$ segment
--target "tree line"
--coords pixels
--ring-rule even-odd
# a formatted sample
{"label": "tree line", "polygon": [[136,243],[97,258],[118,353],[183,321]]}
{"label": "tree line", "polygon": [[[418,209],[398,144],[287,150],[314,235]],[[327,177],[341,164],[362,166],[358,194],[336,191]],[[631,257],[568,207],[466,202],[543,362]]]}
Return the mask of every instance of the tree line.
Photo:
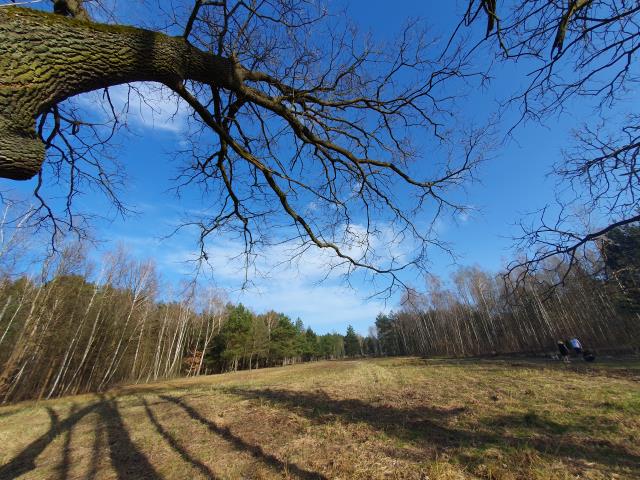
{"label": "tree line", "polygon": [[430,277],[426,290],[405,295],[402,308],[395,312],[378,315],[375,322],[375,331],[363,341],[365,354],[388,355],[422,355],[467,356],[514,353],[538,353],[555,351],[556,341],[578,336],[587,348],[602,351],[636,351],[640,345],[640,226],[632,225],[612,230],[586,258],[576,259],[571,267],[550,259],[542,270],[529,276],[526,283],[520,282],[520,272],[493,275],[476,267],[461,267],[453,274],[450,287],[437,277]]}
{"label": "tree line", "polygon": [[309,327],[305,328],[301,318],[294,322],[285,314],[272,311],[257,315],[242,305],[227,305],[225,321],[213,340],[210,350],[201,350],[200,353],[204,352],[207,371],[217,372],[285,365],[306,361],[341,358],[345,356],[345,348],[343,336],[336,333],[318,335]]}
{"label": "tree line", "polygon": [[227,303],[219,291],[188,285],[175,292],[163,289],[153,262],[133,259],[121,248],[105,255],[98,271],[82,246],[72,245],[39,265],[38,275],[17,274],[18,258],[24,255],[24,237],[3,232],[0,253],[0,403],[43,398],[104,390],[119,383],[138,383],[177,377],[286,365],[313,360],[366,356],[405,355],[473,356],[478,355],[552,351],[556,341],[577,335],[590,350],[636,350],[640,342],[640,226],[631,226],[615,230],[598,244],[599,248],[567,270],[561,263],[550,263],[524,285],[501,274],[493,275],[475,267],[461,267],[453,274],[450,286],[431,275],[426,291],[406,293],[399,311],[378,315],[368,337],[359,336],[350,325],[344,335],[334,333],[319,335],[300,321],[275,311],[257,314],[242,305]]}
{"label": "tree line", "polygon": [[257,315],[245,307],[225,302],[220,292],[191,285],[181,288],[177,294],[162,287],[153,262],[133,259],[121,248],[104,256],[99,272],[92,264],[85,249],[77,245],[70,246],[41,264],[37,275],[15,274],[16,264],[12,253],[19,253],[21,242],[15,239],[4,243],[0,256],[0,403],[100,391],[121,383],[139,383],[181,376],[188,376],[242,369],[282,365],[311,360],[341,358],[345,353],[343,336],[339,334],[318,335],[310,328],[305,328],[301,320],[293,321],[284,314],[272,311]]}

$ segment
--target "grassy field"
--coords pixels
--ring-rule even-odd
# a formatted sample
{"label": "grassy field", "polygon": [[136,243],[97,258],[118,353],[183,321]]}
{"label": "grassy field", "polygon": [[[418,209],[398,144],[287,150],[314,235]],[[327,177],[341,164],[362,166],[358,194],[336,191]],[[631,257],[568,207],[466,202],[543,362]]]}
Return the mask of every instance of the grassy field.
{"label": "grassy field", "polygon": [[0,408],[0,478],[71,479],[134,478],[165,479],[215,478],[220,479],[462,479],[473,478],[496,479],[640,478],[640,361],[564,365],[543,361],[499,360],[427,360],[406,358],[318,363],[189,379],[134,387],[125,387],[99,395],[87,395],[37,403],[26,403]]}

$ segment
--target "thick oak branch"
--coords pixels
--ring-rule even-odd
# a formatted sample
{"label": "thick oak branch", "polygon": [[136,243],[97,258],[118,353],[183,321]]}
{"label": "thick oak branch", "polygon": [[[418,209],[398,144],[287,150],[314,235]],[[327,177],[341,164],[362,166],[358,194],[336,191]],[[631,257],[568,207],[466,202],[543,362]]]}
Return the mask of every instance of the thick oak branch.
{"label": "thick oak branch", "polygon": [[138,81],[153,81],[171,85],[180,80],[189,79],[220,87],[232,89],[240,85],[243,79],[243,69],[232,60],[203,52],[188,44],[184,39],[133,27],[113,26],[71,19],[57,15],[20,8],[1,8],[0,13],[0,177],[15,179],[28,179],[38,173],[42,165],[45,147],[37,137],[35,130],[35,119],[52,106],[74,95],[119,84]]}

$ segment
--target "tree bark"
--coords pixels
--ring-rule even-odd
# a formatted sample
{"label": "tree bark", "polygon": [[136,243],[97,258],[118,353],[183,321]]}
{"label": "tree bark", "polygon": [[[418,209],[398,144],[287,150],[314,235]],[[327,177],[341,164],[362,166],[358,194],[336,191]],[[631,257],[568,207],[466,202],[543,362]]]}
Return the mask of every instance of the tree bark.
{"label": "tree bark", "polygon": [[197,49],[181,38],[133,27],[106,25],[18,7],[0,8],[0,177],[21,180],[31,178],[40,171],[45,156],[45,146],[36,134],[35,126],[36,118],[54,105],[74,95],[124,83],[139,81],[159,82],[171,87],[184,80],[193,80],[224,88],[233,89],[242,83],[245,70],[232,59],[212,55]]}

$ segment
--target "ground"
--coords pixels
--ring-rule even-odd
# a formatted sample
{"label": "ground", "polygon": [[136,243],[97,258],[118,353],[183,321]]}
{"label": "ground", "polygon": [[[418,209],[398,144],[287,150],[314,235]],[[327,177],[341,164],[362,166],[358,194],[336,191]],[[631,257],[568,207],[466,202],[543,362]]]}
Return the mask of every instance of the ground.
{"label": "ground", "polygon": [[411,358],[324,362],[118,388],[101,395],[87,395],[34,403],[24,403],[0,408],[0,479],[18,478],[45,479],[161,479],[270,479],[279,478],[306,479],[586,479],[640,479],[640,360],[600,362],[590,365],[577,361],[567,367],[558,362],[525,360],[427,360]]}

